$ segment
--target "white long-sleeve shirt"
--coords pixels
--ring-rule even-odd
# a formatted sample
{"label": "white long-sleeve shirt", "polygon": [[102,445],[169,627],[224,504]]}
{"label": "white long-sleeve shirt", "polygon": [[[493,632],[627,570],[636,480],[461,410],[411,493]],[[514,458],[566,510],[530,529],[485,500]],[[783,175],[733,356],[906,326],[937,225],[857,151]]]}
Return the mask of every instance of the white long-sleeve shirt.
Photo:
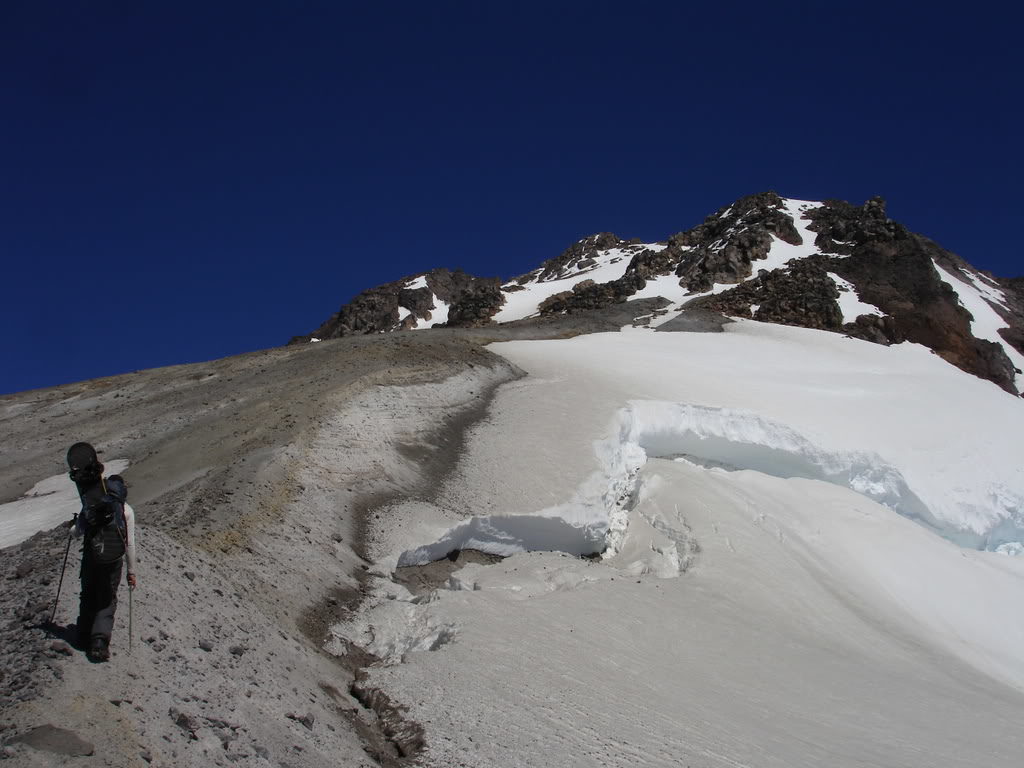
{"label": "white long-sleeve shirt", "polygon": [[130,504],[124,503],[124,513],[126,525],[126,552],[127,574],[134,575],[136,568],[135,524],[134,519],[134,512]]}

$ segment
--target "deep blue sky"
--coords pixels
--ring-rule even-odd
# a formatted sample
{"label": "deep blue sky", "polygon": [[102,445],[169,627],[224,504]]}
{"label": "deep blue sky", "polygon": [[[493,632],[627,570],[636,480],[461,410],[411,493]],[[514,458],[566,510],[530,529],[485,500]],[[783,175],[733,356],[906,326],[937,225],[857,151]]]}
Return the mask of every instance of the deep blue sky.
{"label": "deep blue sky", "polygon": [[600,230],[657,240],[696,224],[708,213],[744,194],[770,189],[805,199],[887,197],[890,215],[998,275],[1020,275],[1022,90],[1021,19],[1009,4],[970,3],[951,11],[935,3],[495,3],[190,2],[10,1],[0,3],[0,244],[3,266],[1,393],[160,365],[201,360],[280,344],[317,326],[357,291],[438,265],[505,277],[527,271],[583,236]]}

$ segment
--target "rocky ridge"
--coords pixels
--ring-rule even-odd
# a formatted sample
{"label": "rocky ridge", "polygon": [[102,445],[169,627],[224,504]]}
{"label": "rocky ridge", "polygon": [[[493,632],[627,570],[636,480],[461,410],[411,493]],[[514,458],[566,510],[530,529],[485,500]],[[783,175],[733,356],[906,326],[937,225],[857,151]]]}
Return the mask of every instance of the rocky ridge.
{"label": "rocky ridge", "polygon": [[487,322],[501,302],[500,283],[499,278],[481,278],[472,276],[460,270],[437,268],[425,273],[364,290],[311,334],[293,338],[291,343],[342,337],[351,335],[404,330],[416,327],[418,322],[456,327],[473,327]]}
{"label": "rocky ridge", "polygon": [[[506,282],[438,269],[364,291],[310,335],[293,338],[293,343],[361,333],[374,333],[441,325],[449,327],[488,327],[515,293],[549,287],[532,307],[532,316],[566,315],[602,309],[634,299],[654,280],[670,279],[680,293],[676,309],[700,309],[731,316],[832,331],[884,345],[909,341],[925,345],[952,364],[1018,395],[1021,370],[1007,354],[1024,354],[1024,287],[1021,278],[1001,279],[979,271],[958,256],[888,217],[883,198],[875,197],[858,206],[839,200],[803,204],[766,192],[745,197],[705,218],[704,222],[658,243],[624,240],[607,231],[586,237],[530,272]],[[988,305],[1005,322],[998,341],[974,336],[974,318],[938,268],[983,292]],[[840,306],[841,289],[837,277],[872,311],[846,318]],[[779,244],[801,248],[799,254],[782,261],[772,256]],[[621,261],[612,280],[608,270]],[[437,312],[438,303],[446,306],[446,313]]]}

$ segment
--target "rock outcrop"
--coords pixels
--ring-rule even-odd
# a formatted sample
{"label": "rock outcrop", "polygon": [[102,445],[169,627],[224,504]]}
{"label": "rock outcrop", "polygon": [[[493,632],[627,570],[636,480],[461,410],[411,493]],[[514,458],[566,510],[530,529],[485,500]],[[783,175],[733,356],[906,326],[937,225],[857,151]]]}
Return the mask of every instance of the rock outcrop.
{"label": "rock outcrop", "polygon": [[1010,278],[992,278],[1002,288],[1006,297],[1008,320],[1010,327],[999,330],[1000,335],[1020,353],[1024,355],[1024,277]]}
{"label": "rock outcrop", "polygon": [[761,271],[758,276],[726,292],[697,299],[688,306],[697,309],[704,309],[730,316],[751,317],[756,320],[839,332],[843,325],[843,315],[837,302],[839,291],[820,261],[805,260],[786,270]]}
{"label": "rock outcrop", "polygon": [[[960,304],[957,294],[937,273],[934,265],[938,264],[952,273],[975,270],[961,258],[945,250],[929,239],[911,232],[886,216],[884,201],[876,196],[859,208],[841,201],[829,201],[807,214],[812,221],[810,228],[818,233],[816,244],[823,252],[837,255],[827,261],[828,269],[854,285],[861,300],[877,307],[891,320],[884,330],[885,342],[909,341],[925,345],[949,362],[966,371],[993,381],[1008,391],[1016,393],[1013,365],[1001,347],[993,342],[975,338],[971,331],[971,314]],[[873,341],[883,341],[858,327],[847,330],[852,334]]]}
{"label": "rock outcrop", "polygon": [[783,241],[795,245],[802,244],[802,239],[790,217],[783,211],[783,199],[772,191],[742,198],[732,205],[708,217],[703,224],[669,238],[669,251],[678,256],[675,274],[680,277],[680,283],[693,293],[709,291],[715,283],[737,283],[753,274],[755,261],[766,258],[771,247],[773,235]]}
{"label": "rock outcrop", "polygon": [[[551,290],[538,292],[535,314],[542,317],[600,311],[631,300],[654,279],[673,287],[689,308],[764,321],[839,332],[876,343],[888,344],[909,341],[927,346],[952,364],[1016,394],[1016,370],[1007,352],[1024,352],[1024,278],[994,278],[888,217],[884,199],[875,196],[859,206],[838,200],[798,205],[771,191],[744,197],[706,217],[702,223],[656,244],[624,239],[606,231],[584,238],[532,271],[500,285],[498,278],[476,278],[459,271],[439,269],[364,291],[309,336],[297,337],[294,341],[444,325],[451,327],[486,327],[512,294],[551,283]],[[972,335],[972,316],[937,268],[1005,299],[988,303],[1008,326],[998,331],[1006,345]],[[869,311],[855,318],[844,317],[837,278],[848,283]],[[782,255],[772,248],[779,243],[800,247]]]}
{"label": "rock outcrop", "polygon": [[592,265],[593,257],[596,253],[636,242],[626,243],[612,233],[605,232],[592,235],[573,244],[558,256],[544,262],[538,270],[516,279],[521,281],[536,275],[541,282],[565,275],[572,269],[585,268]]}
{"label": "rock outcrop", "polygon": [[[290,343],[304,343],[314,339],[320,340],[362,334],[407,330],[418,326],[473,327],[487,323],[500,308],[504,300],[499,279],[474,277],[462,271],[440,268],[368,289],[360,293],[311,334],[294,337]],[[448,307],[447,315],[439,320],[437,316],[441,302]]]}

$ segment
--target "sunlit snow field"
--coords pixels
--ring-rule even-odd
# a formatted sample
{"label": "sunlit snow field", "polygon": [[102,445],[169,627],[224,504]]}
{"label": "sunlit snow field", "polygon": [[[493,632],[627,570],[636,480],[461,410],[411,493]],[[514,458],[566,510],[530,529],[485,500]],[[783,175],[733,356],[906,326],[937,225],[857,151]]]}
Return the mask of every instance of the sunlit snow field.
{"label": "sunlit snow field", "polygon": [[418,510],[415,524],[403,525],[389,563],[421,561],[458,545],[503,552],[542,547],[545,533],[557,529],[550,546],[564,548],[570,528],[585,542],[603,533],[611,547],[600,562],[543,552],[517,553],[495,566],[466,566],[427,602],[383,578],[361,615],[334,630],[339,637],[360,637],[391,664],[371,670],[371,679],[425,726],[430,764],[489,766],[689,765],[702,766],[1018,766],[1024,758],[1024,613],[1024,559],[982,549],[1011,550],[1020,537],[1024,482],[1018,436],[1024,432],[1024,403],[991,384],[959,371],[918,345],[880,346],[827,333],[744,321],[727,326],[725,334],[665,333],[599,334],[564,341],[510,342],[491,346],[531,375],[503,389],[436,506],[475,518],[461,527]]}

